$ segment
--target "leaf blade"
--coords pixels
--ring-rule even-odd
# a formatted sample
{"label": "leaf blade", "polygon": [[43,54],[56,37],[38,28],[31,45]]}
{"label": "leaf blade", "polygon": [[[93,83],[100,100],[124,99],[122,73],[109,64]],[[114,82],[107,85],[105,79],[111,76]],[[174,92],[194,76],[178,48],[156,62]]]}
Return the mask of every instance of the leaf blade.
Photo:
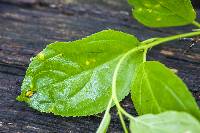
{"label": "leaf blade", "polygon": [[185,132],[196,133],[200,132],[200,123],[193,117],[190,114],[183,112],[168,111],[160,114],[152,115],[154,114],[149,114],[137,117],[136,120],[131,120],[130,125],[130,129],[132,133],[173,133],[171,132],[181,133]]}
{"label": "leaf blade", "polygon": [[133,12],[133,16],[141,23],[147,26],[152,27],[166,27],[177,26],[181,26],[185,25],[190,24],[195,20],[196,16],[196,14],[191,4],[190,0],[165,0],[140,0],[129,0],[129,4],[134,7]]}
{"label": "leaf blade", "polygon": [[[190,113],[198,119],[200,119],[200,112],[198,106],[195,101],[195,100],[189,91],[187,87],[180,78],[174,74],[171,70],[165,67],[165,66],[158,62],[152,61],[147,62],[143,63],[138,67],[137,71],[137,75],[133,83],[133,86],[131,90],[131,96],[137,111],[140,115],[150,113],[156,114],[159,113],[169,110],[184,111]],[[142,75],[146,75],[146,77],[144,76]]]}
{"label": "leaf blade", "polygon": [[[116,63],[123,54],[129,50],[139,45],[139,41],[134,36],[120,32],[111,30],[104,30],[106,31],[99,32],[81,40],[70,42],[58,42],[51,44],[34,58],[28,68],[22,87],[22,92],[18,99],[18,100],[27,102],[32,107],[42,112],[51,112],[57,115],[68,116],[82,116],[96,114],[104,111],[111,96],[111,84],[112,76]],[[142,61],[142,52],[138,52],[131,56],[136,58],[131,61],[131,57],[124,62],[126,62],[122,67],[118,81],[119,89],[119,99],[122,100],[129,92],[131,80],[134,76],[135,69]],[[34,94],[30,97],[26,97],[26,93],[31,90]]]}

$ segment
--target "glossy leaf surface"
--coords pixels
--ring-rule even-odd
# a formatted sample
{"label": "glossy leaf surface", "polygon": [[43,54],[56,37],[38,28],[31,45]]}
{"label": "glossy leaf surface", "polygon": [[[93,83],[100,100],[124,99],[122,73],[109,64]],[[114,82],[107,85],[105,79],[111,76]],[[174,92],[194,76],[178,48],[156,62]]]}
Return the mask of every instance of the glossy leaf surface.
{"label": "glossy leaf surface", "polygon": [[136,19],[141,23],[147,26],[152,27],[161,27],[180,26],[190,24],[193,22],[196,17],[196,14],[191,4],[190,0],[129,0],[130,5],[132,5],[134,9],[133,10],[133,14]]}
{"label": "glossy leaf surface", "polygon": [[178,112],[170,111],[169,112],[165,112],[157,115],[149,114],[137,117],[136,120],[137,121],[131,120],[130,125],[130,129],[132,133],[199,133],[200,131],[200,123],[194,117],[187,113],[182,112]]}
{"label": "glossy leaf surface", "polygon": [[131,92],[132,99],[136,109],[139,115],[141,115],[151,113],[155,114],[169,110],[184,111],[189,113],[196,117],[196,118],[200,120],[200,112],[198,106],[195,101],[195,100],[182,80],[177,76],[169,69],[162,64],[158,62],[153,61],[150,61],[143,63],[138,67],[137,71],[137,75],[133,83],[133,86]]}
{"label": "glossy leaf surface", "polygon": [[[134,36],[120,32],[111,30],[105,30],[87,37],[81,40],[70,42],[56,42],[47,46],[44,50],[35,57],[30,64],[23,82],[21,95],[17,99],[20,101],[25,101],[32,107],[42,112],[51,112],[57,115],[68,116],[83,116],[95,114],[104,111],[111,96],[111,83],[114,69],[120,57],[126,52],[139,45],[139,41]],[[129,57],[122,66],[118,76],[117,84],[119,89],[117,90],[119,99],[122,100],[129,92],[131,82],[135,75],[135,69],[142,61],[142,52],[137,52]]]}

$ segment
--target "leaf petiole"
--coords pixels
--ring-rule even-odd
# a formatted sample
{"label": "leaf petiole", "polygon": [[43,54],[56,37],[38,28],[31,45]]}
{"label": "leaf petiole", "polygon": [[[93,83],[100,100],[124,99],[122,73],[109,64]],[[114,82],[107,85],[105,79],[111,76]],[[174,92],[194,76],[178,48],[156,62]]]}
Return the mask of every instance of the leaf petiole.
{"label": "leaf petiole", "polygon": [[111,98],[106,109],[104,116],[101,122],[99,127],[98,128],[96,133],[101,133],[103,132],[101,131],[106,132],[107,129],[109,125],[111,117],[109,113],[110,109],[112,105],[112,98]]}
{"label": "leaf petiole", "polygon": [[[120,110],[118,110],[118,113],[122,126],[125,133],[128,133],[128,130],[126,126],[125,122],[123,118],[123,116]],[[117,107],[117,109],[118,109],[118,108]]]}
{"label": "leaf petiole", "polygon": [[192,24],[198,27],[199,29],[200,27],[200,23],[196,21],[193,21]]}
{"label": "leaf petiole", "polygon": [[151,38],[146,40],[145,40],[141,43],[143,44],[147,44],[157,40],[161,38]]}
{"label": "leaf petiole", "polygon": [[144,49],[143,56],[143,62],[146,62],[146,58],[148,57],[146,57],[148,49]]}

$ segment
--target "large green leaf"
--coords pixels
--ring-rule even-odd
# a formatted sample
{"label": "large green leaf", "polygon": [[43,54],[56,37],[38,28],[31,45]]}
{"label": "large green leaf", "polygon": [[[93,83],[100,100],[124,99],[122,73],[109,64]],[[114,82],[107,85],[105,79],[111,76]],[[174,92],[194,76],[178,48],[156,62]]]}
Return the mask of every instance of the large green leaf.
{"label": "large green leaf", "polygon": [[132,133],[200,133],[200,123],[193,117],[190,114],[182,112],[168,111],[157,115],[149,114],[137,117],[135,120],[131,120],[130,125],[130,129]]}
{"label": "large green leaf", "polygon": [[191,4],[190,0],[128,0],[131,6],[132,5],[134,7],[133,12],[134,17],[140,22],[145,25],[151,27],[162,27],[179,26],[186,25],[192,23],[196,17],[196,14]]}
{"label": "large green leaf", "polygon": [[162,64],[158,62],[153,61],[150,61],[143,63],[138,67],[137,71],[137,75],[133,83],[133,86],[131,92],[132,98],[136,109],[139,115],[150,113],[159,113],[168,110],[185,111],[192,114],[194,116],[200,120],[200,112],[198,106],[195,101],[195,100],[182,80],[177,76],[169,69]]}
{"label": "large green leaf", "polygon": [[[44,50],[35,57],[30,64],[23,82],[21,95],[17,99],[20,101],[25,101],[32,107],[42,112],[51,112],[57,115],[68,116],[82,116],[95,114],[104,111],[111,96],[111,83],[114,69],[120,57],[126,52],[140,44],[138,40],[134,36],[120,32],[111,30],[104,30],[106,31],[99,32],[81,40],[70,42],[56,42],[47,46]],[[142,52],[137,52],[129,57],[125,62],[121,68],[117,82],[118,82],[118,96],[121,101],[128,93],[131,85],[131,81],[135,75],[135,69],[142,61]]]}

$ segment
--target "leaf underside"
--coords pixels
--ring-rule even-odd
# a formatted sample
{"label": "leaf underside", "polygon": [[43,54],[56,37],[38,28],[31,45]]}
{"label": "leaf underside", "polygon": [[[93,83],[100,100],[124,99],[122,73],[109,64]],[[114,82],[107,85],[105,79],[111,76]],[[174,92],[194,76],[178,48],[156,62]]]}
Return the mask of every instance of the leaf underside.
{"label": "leaf underside", "polygon": [[185,25],[190,24],[195,20],[196,16],[196,14],[191,4],[191,1],[189,0],[129,0],[129,4],[134,8],[133,11],[133,16],[141,23],[147,26],[152,27],[166,27],[177,26],[181,26]]}
{"label": "leaf underside", "polygon": [[149,114],[137,117],[136,120],[131,120],[130,125],[130,129],[132,133],[199,133],[200,131],[200,124],[194,117],[187,113],[183,112],[168,111],[157,115]]}
{"label": "leaf underside", "polygon": [[189,113],[196,117],[196,118],[200,120],[200,112],[198,106],[195,101],[194,97],[192,96],[184,82],[169,69],[162,64],[158,62],[152,61],[147,61],[149,62],[142,63],[138,68],[136,71],[136,75],[137,75],[134,81],[133,82],[133,86],[131,90],[131,96],[135,107],[139,115],[141,115],[151,113],[155,114],[163,112],[169,110],[184,111]]}
{"label": "leaf underside", "polygon": [[[56,42],[47,46],[44,50],[35,57],[30,64],[21,88],[21,95],[16,98],[20,101],[25,101],[33,108],[43,112],[51,112],[57,115],[66,116],[85,116],[99,113],[105,110],[108,102],[111,96],[111,83],[114,69],[120,57],[126,52],[140,44],[138,40],[134,36],[113,30],[104,30],[81,40],[70,42]],[[142,52],[137,52],[129,57],[121,67],[117,81],[118,88],[117,93],[120,100],[122,100],[129,92],[131,82],[135,75],[135,69],[142,61]],[[28,91],[34,92],[32,95],[27,96]]]}

